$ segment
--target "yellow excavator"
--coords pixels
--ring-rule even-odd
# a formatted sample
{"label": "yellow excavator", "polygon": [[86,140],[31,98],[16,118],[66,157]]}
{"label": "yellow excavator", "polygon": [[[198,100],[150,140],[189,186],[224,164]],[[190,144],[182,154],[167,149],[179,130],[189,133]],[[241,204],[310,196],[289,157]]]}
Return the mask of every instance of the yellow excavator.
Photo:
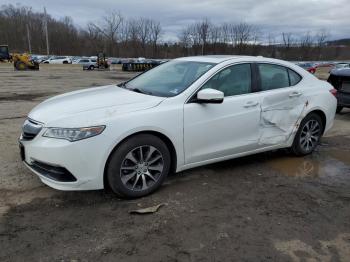
{"label": "yellow excavator", "polygon": [[97,68],[101,70],[105,70],[109,68],[109,65],[107,61],[105,53],[98,53],[97,56]]}
{"label": "yellow excavator", "polygon": [[39,70],[39,63],[33,61],[30,55],[25,53],[21,54],[19,53],[15,53],[11,54],[10,55],[9,50],[7,45],[0,45],[0,62],[8,61],[13,63],[15,69],[20,71],[27,70]]}

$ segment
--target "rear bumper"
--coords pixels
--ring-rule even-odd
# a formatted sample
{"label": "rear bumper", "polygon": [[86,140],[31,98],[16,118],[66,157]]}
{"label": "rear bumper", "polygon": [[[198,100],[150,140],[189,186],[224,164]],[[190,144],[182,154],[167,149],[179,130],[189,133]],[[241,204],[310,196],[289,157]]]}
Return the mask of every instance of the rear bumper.
{"label": "rear bumper", "polygon": [[337,94],[338,106],[349,107],[350,107],[350,93],[346,92],[338,91]]}

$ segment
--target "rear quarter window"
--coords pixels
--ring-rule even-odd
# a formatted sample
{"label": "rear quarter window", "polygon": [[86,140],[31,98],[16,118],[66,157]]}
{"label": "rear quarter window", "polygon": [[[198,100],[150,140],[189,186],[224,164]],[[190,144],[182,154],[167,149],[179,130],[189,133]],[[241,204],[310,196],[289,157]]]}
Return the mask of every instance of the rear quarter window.
{"label": "rear quarter window", "polygon": [[298,84],[302,79],[302,78],[299,74],[294,71],[290,69],[288,69],[289,78],[290,82],[290,86],[293,86]]}

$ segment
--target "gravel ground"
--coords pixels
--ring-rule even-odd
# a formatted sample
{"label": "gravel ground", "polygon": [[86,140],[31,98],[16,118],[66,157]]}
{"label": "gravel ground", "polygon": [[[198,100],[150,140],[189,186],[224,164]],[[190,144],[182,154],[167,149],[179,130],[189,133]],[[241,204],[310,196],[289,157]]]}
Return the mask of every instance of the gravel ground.
{"label": "gravel ground", "polygon": [[[297,158],[282,150],[251,156],[194,169],[170,176],[163,187],[151,196],[131,201],[119,200],[109,191],[69,192],[60,192],[43,185],[38,178],[26,169],[19,159],[17,139],[27,112],[38,103],[50,96],[77,89],[120,82],[133,75],[119,71],[91,72],[82,71],[81,67],[72,65],[43,65],[39,72],[15,72],[8,64],[0,64],[0,167],[0,261],[350,261],[350,109],[337,116],[333,129],[324,137],[318,150],[310,156]],[[145,215],[129,214],[131,210],[157,205],[164,204],[156,213]]]}

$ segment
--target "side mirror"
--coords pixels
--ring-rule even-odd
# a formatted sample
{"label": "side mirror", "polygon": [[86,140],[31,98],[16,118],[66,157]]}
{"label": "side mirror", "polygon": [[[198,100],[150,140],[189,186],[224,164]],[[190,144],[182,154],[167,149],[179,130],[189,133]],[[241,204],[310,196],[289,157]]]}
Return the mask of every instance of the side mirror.
{"label": "side mirror", "polygon": [[197,94],[197,98],[196,102],[199,103],[222,103],[224,99],[224,93],[218,90],[217,90],[209,88],[208,89],[204,89],[199,91]]}

